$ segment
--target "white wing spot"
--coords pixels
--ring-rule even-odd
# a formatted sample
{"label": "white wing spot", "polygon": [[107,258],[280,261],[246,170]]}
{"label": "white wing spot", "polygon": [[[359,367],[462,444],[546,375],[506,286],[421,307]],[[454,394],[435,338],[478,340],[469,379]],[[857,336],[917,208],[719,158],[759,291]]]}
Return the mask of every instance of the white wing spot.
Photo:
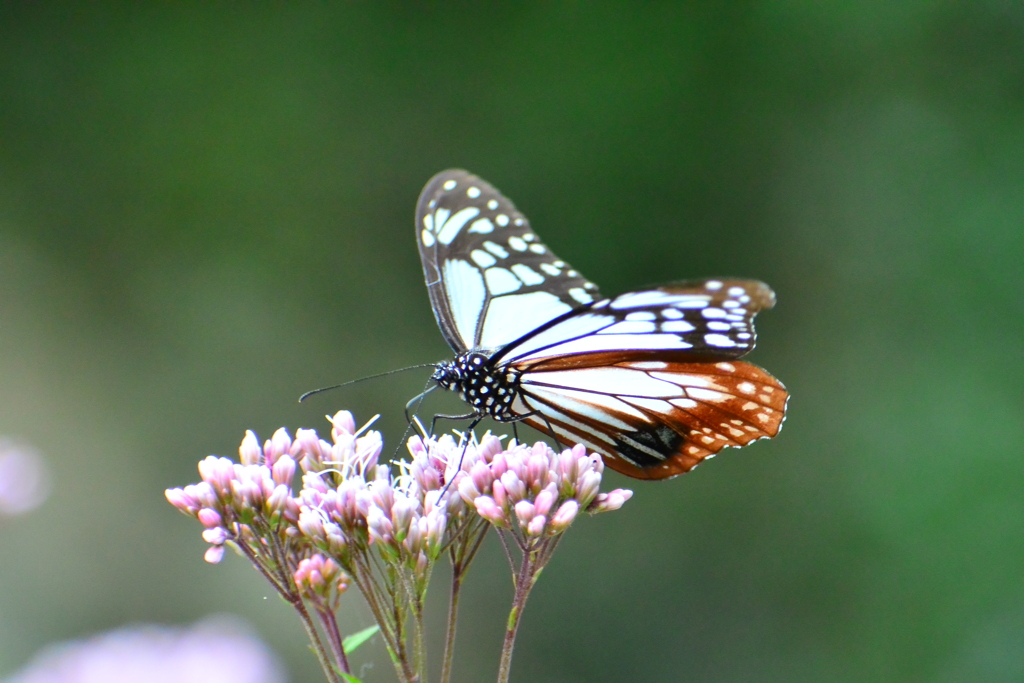
{"label": "white wing spot", "polygon": [[497,296],[515,291],[522,287],[522,282],[511,273],[508,269],[497,267],[487,269],[484,273],[489,293],[493,296]]}
{"label": "white wing spot", "polygon": [[737,297],[743,295],[745,292],[744,288],[737,286],[728,288],[728,294],[732,296],[736,296]]}
{"label": "white wing spot", "polygon": [[663,332],[678,333],[682,333],[694,331],[696,327],[684,320],[670,320],[665,322],[661,323],[661,329]]}
{"label": "white wing spot", "polygon": [[541,244],[530,244],[529,249],[532,253],[542,254],[546,252],[546,248]]}
{"label": "white wing spot", "polygon": [[495,219],[495,221],[500,227],[504,227],[508,225],[509,219],[507,215],[503,214],[498,214]]}
{"label": "white wing spot", "polygon": [[483,245],[487,250],[496,256],[503,259],[508,257],[508,252],[504,248],[493,242],[489,241],[485,241]]}
{"label": "white wing spot", "polygon": [[736,346],[736,344],[727,336],[719,334],[705,334],[704,337],[706,343],[712,346],[727,348]]}
{"label": "white wing spot", "polygon": [[736,335],[739,339],[744,340],[750,339],[751,337],[752,336],[748,333],[742,332]]}
{"label": "white wing spot", "polygon": [[667,308],[669,309],[664,309],[660,312],[662,317],[674,320],[683,318],[684,314],[680,311],[672,308]]}
{"label": "white wing spot", "polygon": [[729,323],[714,321],[707,323],[708,329],[715,331],[729,331],[732,327]]}
{"label": "white wing spot", "polygon": [[774,389],[774,388],[770,386],[764,386],[761,390],[768,394],[773,393]]}
{"label": "white wing spot", "polygon": [[724,284],[720,281],[714,280],[710,280],[705,283],[706,289],[714,291],[720,289]]}
{"label": "white wing spot", "polygon": [[756,417],[761,423],[766,422],[769,420],[769,416],[767,414],[763,413],[759,413]]}
{"label": "white wing spot", "polygon": [[468,188],[466,193],[469,198],[475,198],[479,197],[481,193],[480,189],[474,186]]}
{"label": "white wing spot", "polygon": [[752,394],[756,392],[756,387],[752,383],[748,382],[744,382],[737,385],[738,390],[746,394]]}
{"label": "white wing spot", "polygon": [[456,187],[457,183],[455,180],[449,180],[444,183],[443,188],[443,189],[448,190],[450,190]]}
{"label": "white wing spot", "polygon": [[726,362],[719,362],[721,363],[716,363],[716,367],[722,370],[729,372],[733,372],[736,370],[735,366],[730,363]]}
{"label": "white wing spot", "polygon": [[482,268],[488,268],[496,263],[496,259],[490,254],[482,250],[477,249],[472,251],[470,255],[475,263]]}
{"label": "white wing spot", "polygon": [[635,321],[652,321],[656,320],[656,316],[653,312],[643,311],[638,311],[627,314],[625,318],[626,320]]}
{"label": "white wing spot", "polygon": [[576,287],[568,290],[568,294],[577,301],[583,304],[591,303],[594,299],[582,288]]}
{"label": "white wing spot", "polygon": [[498,208],[498,201],[494,199],[492,199],[488,201],[487,206],[490,210],[494,210]]}
{"label": "white wing spot", "polygon": [[744,424],[742,420],[734,419],[729,421],[731,422],[730,423],[737,426],[741,426]]}
{"label": "white wing spot", "polygon": [[560,274],[560,270],[554,266],[548,263],[543,263],[539,266],[544,272],[552,276],[556,276]]}
{"label": "white wing spot", "polygon": [[669,402],[677,407],[685,409],[689,409],[696,408],[698,404],[694,401],[690,399],[686,398],[681,398],[679,399],[671,399]]}
{"label": "white wing spot", "polygon": [[524,224],[524,222],[522,218],[516,218],[514,222],[515,226],[520,226]]}
{"label": "white wing spot", "polygon": [[716,402],[724,401],[728,396],[720,392],[711,390],[691,387],[685,390],[689,396],[698,400]]}
{"label": "white wing spot", "polygon": [[577,271],[569,269],[571,270],[567,271],[567,275],[570,277],[577,277],[580,275]]}
{"label": "white wing spot", "polygon": [[703,317],[707,319],[720,318],[724,318],[726,314],[725,311],[719,308],[712,307],[708,307],[703,309],[702,313]]}
{"label": "white wing spot", "polygon": [[724,308],[736,308],[740,306],[739,302],[732,300],[728,300],[722,303]]}
{"label": "white wing spot", "polygon": [[517,236],[513,236],[508,239],[508,243],[510,247],[516,251],[521,252],[527,250],[527,245],[524,240]]}
{"label": "white wing spot", "polygon": [[545,278],[525,264],[519,263],[512,266],[511,267],[512,272],[525,284],[529,286],[543,283]]}
{"label": "white wing spot", "polygon": [[659,361],[649,361],[645,362],[632,363],[630,367],[643,370],[660,370],[667,367],[667,363]]}
{"label": "white wing spot", "polygon": [[481,233],[485,234],[494,231],[494,224],[488,218],[482,218],[475,221],[470,225],[469,232],[474,233]]}
{"label": "white wing spot", "polygon": [[758,408],[758,404],[752,401],[747,401],[742,407],[742,409],[747,411],[752,410]]}
{"label": "white wing spot", "polygon": [[435,239],[432,233],[428,230],[424,229],[421,233],[421,238],[423,245],[427,247],[431,247],[435,244]]}
{"label": "white wing spot", "polygon": [[480,212],[478,208],[474,207],[468,207],[459,211],[450,217],[437,231],[437,240],[441,243],[447,245],[451,243],[469,220],[477,216]]}
{"label": "white wing spot", "polygon": [[600,330],[597,334],[652,334],[656,332],[656,323],[648,321],[623,321],[610,326],[604,330]]}
{"label": "white wing spot", "polygon": [[530,233],[526,233],[522,235],[522,238],[528,242],[533,242],[536,238],[535,234]]}
{"label": "white wing spot", "polygon": [[706,444],[711,444],[715,442],[715,439],[711,437],[707,436],[704,436],[700,439]]}

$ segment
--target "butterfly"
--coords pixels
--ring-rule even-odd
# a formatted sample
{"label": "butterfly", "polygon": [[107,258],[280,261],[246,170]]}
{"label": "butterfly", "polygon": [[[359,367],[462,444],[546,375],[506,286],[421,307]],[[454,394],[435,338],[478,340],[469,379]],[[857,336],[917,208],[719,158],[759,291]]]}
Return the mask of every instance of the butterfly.
{"label": "butterfly", "polygon": [[448,170],[434,176],[421,192],[416,211],[416,236],[432,308],[442,333],[457,356],[436,366],[432,378],[439,387],[457,392],[470,407],[471,428],[487,416],[499,422],[522,422],[569,445],[580,444],[601,455],[609,468],[638,479],[661,479],[683,474],[726,447],[742,447],[758,439],[775,437],[784,421],[788,395],[784,386],[762,368],[737,360],[755,347],[754,315],[775,305],[774,293],[766,284],[751,280],[715,279],[671,284],[609,298],[538,239],[525,217],[493,185],[463,170]]}

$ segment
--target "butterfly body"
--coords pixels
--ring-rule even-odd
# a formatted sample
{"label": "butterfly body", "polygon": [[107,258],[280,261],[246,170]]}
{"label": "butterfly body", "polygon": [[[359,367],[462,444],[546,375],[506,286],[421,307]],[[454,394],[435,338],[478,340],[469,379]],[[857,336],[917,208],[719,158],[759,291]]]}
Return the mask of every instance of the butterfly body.
{"label": "butterfly body", "polygon": [[753,315],[774,305],[774,292],[758,281],[721,279],[678,283],[604,299],[596,286],[551,252],[531,230],[528,222],[509,200],[483,180],[459,169],[439,173],[424,188],[417,207],[416,223],[421,259],[435,317],[456,358],[438,364],[432,378],[440,387],[458,392],[477,421],[486,416],[501,422],[523,422],[568,444],[580,443],[603,456],[608,467],[638,479],[661,479],[681,474],[726,447],[737,447],[777,434],[784,418],[788,393],[780,382],[757,366],[737,360],[754,348]]}

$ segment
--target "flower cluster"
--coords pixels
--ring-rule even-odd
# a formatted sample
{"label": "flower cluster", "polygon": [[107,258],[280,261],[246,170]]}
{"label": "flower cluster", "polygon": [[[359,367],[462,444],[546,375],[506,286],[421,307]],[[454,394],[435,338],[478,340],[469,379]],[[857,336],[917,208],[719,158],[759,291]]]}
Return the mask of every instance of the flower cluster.
{"label": "flower cluster", "polygon": [[[416,680],[421,665],[409,662],[410,651],[418,661],[422,652],[422,608],[433,564],[447,551],[458,583],[490,527],[511,535],[524,555],[531,574],[542,569],[562,534],[582,510],[591,513],[618,509],[632,494],[624,489],[599,493],[603,462],[580,446],[557,453],[544,443],[503,445],[497,436],[413,437],[407,442],[410,458],[390,465],[379,464],[382,436],[366,426],[357,430],[352,415],[344,410],[332,416],[331,442],[321,439],[314,430],[298,429],[294,439],[282,428],[261,446],[254,432],[247,432],[239,448],[239,462],[211,455],[198,464],[202,482],[165,491],[171,504],[203,524],[207,562],[220,562],[228,545],[243,554],[306,619],[310,618],[301,605],[309,603],[329,641],[328,648],[311,636],[323,664],[333,654],[336,663],[324,665],[348,671],[334,615],[340,595],[354,584],[367,600],[402,680]],[[410,616],[417,645],[411,649],[406,645]],[[302,485],[295,491],[297,474]]]}
{"label": "flower cluster", "polygon": [[538,538],[555,536],[565,531],[581,510],[594,513],[617,509],[632,495],[631,491],[619,489],[603,494],[598,491],[604,466],[599,456],[587,454],[582,444],[558,454],[542,441],[531,447],[516,445],[489,458],[480,458],[471,463],[466,474],[458,480],[458,490],[462,499],[475,507],[478,514],[497,527],[510,530],[525,538]]}

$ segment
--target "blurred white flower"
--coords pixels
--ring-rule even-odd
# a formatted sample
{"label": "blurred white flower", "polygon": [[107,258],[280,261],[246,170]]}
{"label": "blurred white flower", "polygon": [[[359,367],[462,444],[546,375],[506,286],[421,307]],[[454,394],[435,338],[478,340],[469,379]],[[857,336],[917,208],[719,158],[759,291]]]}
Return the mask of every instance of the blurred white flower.
{"label": "blurred white flower", "polygon": [[83,640],[54,644],[41,651],[26,666],[2,683],[285,683],[283,668],[269,648],[242,622],[235,618],[219,616],[206,619],[190,627],[172,627],[156,625],[136,625],[111,631]]}
{"label": "blurred white flower", "polygon": [[41,454],[33,447],[24,443],[0,437],[0,516],[13,516],[26,513],[39,506],[48,496],[50,489],[50,480],[48,468]]}

